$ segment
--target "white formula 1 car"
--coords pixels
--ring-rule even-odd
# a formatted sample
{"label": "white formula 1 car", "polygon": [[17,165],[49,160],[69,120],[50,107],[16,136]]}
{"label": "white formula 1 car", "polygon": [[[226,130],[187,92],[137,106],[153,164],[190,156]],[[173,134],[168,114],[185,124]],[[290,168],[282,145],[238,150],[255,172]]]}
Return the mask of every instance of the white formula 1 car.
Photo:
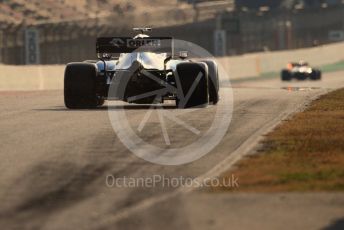
{"label": "white formula 1 car", "polygon": [[287,64],[287,69],[283,69],[281,72],[281,80],[284,81],[289,81],[293,79],[302,80],[310,79],[311,80],[321,80],[321,70],[310,67],[308,63],[303,61],[301,61],[297,63],[292,62]]}
{"label": "white formula 1 car", "polygon": [[145,32],[152,30],[149,28],[136,28],[140,33],[134,37],[102,37],[97,39],[96,49],[99,60],[70,63],[66,66],[64,81],[64,100],[67,108],[72,109],[94,108],[103,105],[104,100],[120,100],[132,103],[143,104],[162,103],[166,100],[175,100],[178,108],[187,108],[197,106],[203,106],[209,104],[216,104],[219,100],[219,91],[218,68],[216,62],[212,60],[196,61],[189,60],[187,51],[180,51],[176,56],[174,52],[173,39],[169,37],[149,37]]}

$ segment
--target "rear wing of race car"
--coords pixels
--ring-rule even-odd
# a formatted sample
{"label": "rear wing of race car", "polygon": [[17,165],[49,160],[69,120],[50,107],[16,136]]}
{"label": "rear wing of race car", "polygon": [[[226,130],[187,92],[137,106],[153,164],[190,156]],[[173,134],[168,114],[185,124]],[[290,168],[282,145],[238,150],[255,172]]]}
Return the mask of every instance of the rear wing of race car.
{"label": "rear wing of race car", "polygon": [[135,51],[140,52],[168,53],[173,54],[174,47],[173,46],[173,39],[170,37],[150,37],[142,38],[120,37],[101,37],[97,39],[96,46],[96,50],[97,54],[108,53],[131,53]]}

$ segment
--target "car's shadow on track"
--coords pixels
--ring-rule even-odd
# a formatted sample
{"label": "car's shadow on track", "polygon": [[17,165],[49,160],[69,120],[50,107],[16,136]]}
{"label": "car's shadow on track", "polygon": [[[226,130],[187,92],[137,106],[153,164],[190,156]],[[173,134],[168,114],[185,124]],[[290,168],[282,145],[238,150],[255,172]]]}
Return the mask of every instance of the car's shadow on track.
{"label": "car's shadow on track", "polygon": [[62,111],[66,112],[81,111],[97,111],[116,110],[139,110],[158,109],[170,109],[168,110],[175,109],[179,109],[177,106],[173,105],[138,105],[132,104],[134,105],[117,105],[103,106],[90,109],[69,109],[63,106],[57,106],[49,108],[44,108],[34,109],[34,111]]}

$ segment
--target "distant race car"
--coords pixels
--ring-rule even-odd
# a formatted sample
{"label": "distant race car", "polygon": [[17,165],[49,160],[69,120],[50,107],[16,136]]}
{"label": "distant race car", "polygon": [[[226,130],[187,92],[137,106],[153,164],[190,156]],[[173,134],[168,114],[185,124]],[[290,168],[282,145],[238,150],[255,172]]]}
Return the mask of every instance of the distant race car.
{"label": "distant race car", "polygon": [[[66,66],[64,81],[64,100],[66,108],[73,109],[93,108],[103,105],[104,100],[122,100],[130,103],[143,104],[163,103],[166,100],[176,100],[176,105],[180,108],[185,108],[197,106],[204,106],[210,103],[217,104],[219,100],[219,90],[218,69],[217,64],[214,60],[194,61],[188,59],[188,53],[185,51],[180,51],[176,56],[174,52],[173,39],[169,37],[151,37],[145,34],[151,28],[136,28],[133,30],[141,32],[135,37],[102,37],[97,39],[96,49],[99,60],[70,63]],[[113,56],[117,53],[117,57]]]}
{"label": "distant race car", "polygon": [[297,63],[289,63],[288,62],[287,69],[283,69],[281,72],[281,80],[284,81],[289,81],[293,79],[302,80],[310,79],[311,80],[321,80],[321,71],[318,69],[313,68],[309,66],[307,62],[301,61]]}

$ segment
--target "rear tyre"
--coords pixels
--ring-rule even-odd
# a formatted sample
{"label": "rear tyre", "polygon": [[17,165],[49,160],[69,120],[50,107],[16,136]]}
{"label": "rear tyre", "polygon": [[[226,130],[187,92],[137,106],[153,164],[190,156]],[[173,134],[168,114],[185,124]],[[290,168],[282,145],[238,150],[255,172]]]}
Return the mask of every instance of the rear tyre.
{"label": "rear tyre", "polygon": [[83,109],[94,108],[98,106],[103,104],[103,101],[97,97],[96,92],[96,77],[97,71],[95,65],[88,63],[72,63],[68,64],[65,70],[64,83],[64,98],[65,106],[70,109]]}
{"label": "rear tyre", "polygon": [[207,64],[208,68],[208,83],[209,99],[209,103],[211,103],[215,105],[218,103],[219,99],[219,84],[218,67],[216,62],[212,60],[204,60],[206,61],[201,61]]}
{"label": "rear tyre", "polygon": [[321,80],[321,71],[319,70],[313,70],[310,77],[311,80]]}
{"label": "rear tyre", "polygon": [[282,70],[281,75],[281,80],[284,81],[290,81],[291,79],[291,75],[289,71],[287,70]]}
{"label": "rear tyre", "polygon": [[180,79],[179,80],[181,89],[177,89],[182,91],[182,96],[180,91],[178,93],[176,101],[176,105],[180,108],[201,107],[205,106],[209,103],[208,82],[208,66],[204,63],[195,63],[192,62],[188,63],[181,63],[177,65],[176,70]]}
{"label": "rear tyre", "polygon": [[322,76],[322,72],[320,70],[316,71],[318,72],[318,80],[321,80]]}

